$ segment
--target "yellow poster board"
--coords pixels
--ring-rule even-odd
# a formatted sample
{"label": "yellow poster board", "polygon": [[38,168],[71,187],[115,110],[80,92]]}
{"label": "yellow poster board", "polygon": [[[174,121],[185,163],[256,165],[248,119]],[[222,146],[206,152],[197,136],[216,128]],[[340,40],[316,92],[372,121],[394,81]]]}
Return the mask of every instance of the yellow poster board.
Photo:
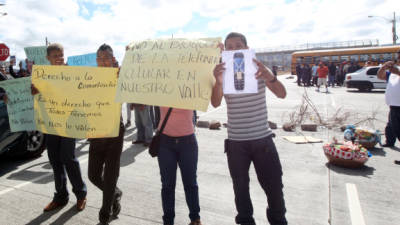
{"label": "yellow poster board", "polygon": [[214,83],[213,70],[220,60],[220,50],[217,46],[221,42],[221,38],[208,38],[204,39],[167,39],[147,40],[130,44],[123,61],[119,77],[116,98],[116,102],[127,102],[195,110],[206,111],[210,101],[212,89]]}
{"label": "yellow poster board", "polygon": [[65,66],[40,66],[34,65],[32,75],[32,84],[38,89],[39,93],[34,96],[34,107],[36,128],[44,133],[75,138],[89,138],[112,137],[118,136],[121,110],[121,104],[114,102],[117,84],[117,68]]}

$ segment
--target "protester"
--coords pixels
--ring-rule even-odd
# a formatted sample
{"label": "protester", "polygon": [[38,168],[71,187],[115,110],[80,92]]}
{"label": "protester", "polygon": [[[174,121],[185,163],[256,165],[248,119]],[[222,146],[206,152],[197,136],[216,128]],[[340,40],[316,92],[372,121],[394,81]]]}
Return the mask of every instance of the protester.
{"label": "protester", "polygon": [[[175,197],[176,175],[177,166],[179,166],[182,178],[187,205],[190,211],[189,216],[191,221],[189,225],[201,225],[200,216],[200,212],[199,197],[197,179],[198,147],[196,137],[194,133],[193,118],[193,110],[178,109],[173,108],[161,136],[159,153],[158,154],[158,161],[161,177],[162,187],[161,191],[163,214],[163,225],[173,225],[175,216]],[[159,130],[163,122],[169,109],[166,107],[160,107],[160,115]]]}
{"label": "protester", "polygon": [[321,85],[325,85],[326,89],[326,93],[329,93],[328,89],[327,76],[329,71],[327,66],[322,62],[320,62],[319,67],[317,70],[318,76],[318,82],[316,91],[318,92],[320,91],[320,87]]}
{"label": "protester", "polygon": [[147,105],[133,103],[133,105],[135,112],[135,122],[137,130],[137,138],[131,143],[135,144],[139,144],[141,143],[145,146],[149,146],[153,136],[153,120],[152,122],[150,111],[151,107]]}
{"label": "protester", "polygon": [[[396,138],[400,140],[400,76],[400,68],[392,61],[388,61],[382,65],[382,66],[378,71],[378,78],[382,80],[387,80],[387,85],[385,95],[385,99],[387,104],[390,108],[389,113],[389,119],[385,129],[386,143],[382,146],[387,147],[393,147],[396,141]],[[397,53],[398,63],[400,60],[400,49]]]}
{"label": "protester", "polygon": [[[69,200],[69,196],[67,188],[67,173],[73,188],[72,189],[77,199],[76,207],[79,212],[85,208],[87,199],[86,198],[87,192],[86,185],[83,180],[80,169],[80,165],[75,155],[75,139],[71,138],[48,134],[46,136],[46,143],[49,160],[54,172],[54,179],[56,192],[55,193],[53,199],[44,209],[44,211],[51,211],[57,209],[66,205]],[[61,44],[54,43],[47,46],[47,58],[51,65],[57,66],[58,65],[64,65],[64,50]],[[32,85],[32,94],[39,94],[37,89]]]}
{"label": "protester", "polygon": [[[237,224],[254,225],[253,210],[249,192],[249,169],[251,162],[253,162],[260,184],[267,196],[268,204],[267,212],[266,212],[268,220],[271,225],[286,225],[287,223],[285,216],[286,209],[283,194],[282,169],[277,151],[274,143],[272,139],[274,135],[268,125],[266,103],[265,86],[279,98],[286,98],[286,89],[273,73],[260,62],[255,59],[253,61],[257,64],[258,70],[255,75],[258,82],[258,93],[248,94],[223,94],[223,74],[225,70],[225,63],[221,63],[216,66],[214,70],[214,74],[216,81],[213,88],[211,102],[214,107],[219,107],[224,96],[227,106],[228,126],[228,139],[225,140],[225,151],[227,155],[229,169],[232,180],[235,197],[235,202],[238,213],[235,219]],[[225,40],[225,50],[235,50],[248,49],[247,42],[245,36],[239,33],[229,33]]]}
{"label": "protester", "polygon": [[6,67],[3,65],[1,65],[0,68],[0,81],[6,80],[8,79],[6,73]]}
{"label": "protester", "polygon": [[[117,137],[109,138],[102,138],[90,139],[88,175],[91,182],[103,192],[103,198],[102,205],[99,212],[99,220],[101,225],[108,225],[112,217],[117,217],[121,209],[120,200],[121,200],[122,192],[117,186],[120,168],[120,157],[123,149],[124,133],[124,126],[121,117],[119,124],[119,134]],[[114,57],[112,48],[106,44],[102,44],[97,51],[97,56],[96,60],[99,67],[114,67],[115,57]]]}

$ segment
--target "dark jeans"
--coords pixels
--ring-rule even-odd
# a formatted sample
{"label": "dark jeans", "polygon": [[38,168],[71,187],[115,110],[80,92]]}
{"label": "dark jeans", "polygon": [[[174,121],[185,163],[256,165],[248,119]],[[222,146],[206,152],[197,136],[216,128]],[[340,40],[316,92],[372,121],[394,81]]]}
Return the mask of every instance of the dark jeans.
{"label": "dark jeans", "polygon": [[278,154],[274,143],[271,136],[256,140],[243,141],[225,140],[225,150],[227,154],[229,169],[233,183],[233,187],[235,195],[235,202],[238,213],[235,220],[237,224],[255,225],[253,214],[253,208],[249,191],[249,169],[251,162],[253,162],[258,180],[267,197],[268,203],[268,207],[266,211],[267,217],[270,225],[288,225],[285,216],[286,209],[283,195],[282,170]]}
{"label": "dark jeans", "polygon": [[101,211],[106,214],[110,214],[112,205],[114,201],[114,197],[116,193],[121,192],[116,186],[118,180],[120,168],[120,158],[123,147],[124,131],[124,125],[120,122],[119,137],[109,138],[91,139],[90,143],[89,152],[89,159],[88,174],[90,181],[100,189],[102,190],[103,194],[103,200],[102,204]]}
{"label": "dark jeans", "polygon": [[162,205],[164,214],[163,218],[164,224],[172,225],[174,223],[175,211],[175,197],[176,175],[177,166],[179,165],[183,183],[186,200],[190,213],[189,216],[192,221],[200,218],[199,212],[200,212],[197,178],[198,147],[196,138],[194,134],[181,137],[172,137],[162,134],[161,135],[161,145],[158,156],[158,161],[160,170],[162,186],[161,194],[162,198]]}
{"label": "dark jeans", "polygon": [[398,106],[390,106],[389,117],[388,122],[385,129],[386,144],[390,145],[394,145],[396,141],[396,138],[400,140],[400,107]]}
{"label": "dark jeans", "polygon": [[329,75],[328,84],[328,86],[334,87],[335,85],[335,75]]}
{"label": "dark jeans", "polygon": [[55,187],[56,191],[54,195],[53,201],[60,203],[64,203],[68,202],[69,198],[67,187],[67,174],[72,185],[74,194],[75,194],[77,199],[82,199],[86,197],[87,191],[86,186],[82,178],[79,162],[75,156],[75,139],[53,135],[48,134],[46,140],[47,150],[50,163],[52,166],[54,174]]}

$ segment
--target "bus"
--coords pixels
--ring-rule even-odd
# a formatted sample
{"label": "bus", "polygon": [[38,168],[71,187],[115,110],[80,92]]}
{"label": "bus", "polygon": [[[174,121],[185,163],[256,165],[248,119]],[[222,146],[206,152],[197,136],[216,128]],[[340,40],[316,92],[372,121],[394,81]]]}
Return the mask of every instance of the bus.
{"label": "bus", "polygon": [[292,75],[296,74],[296,65],[306,63],[311,66],[317,64],[322,61],[327,64],[331,62],[335,63],[352,62],[356,63],[362,67],[365,63],[365,62],[369,61],[372,63],[369,65],[379,65],[380,63],[392,60],[396,60],[396,52],[400,49],[400,45],[396,45],[394,46],[366,47],[358,48],[351,48],[335,49],[323,50],[301,51],[295,52],[292,54],[291,71]]}

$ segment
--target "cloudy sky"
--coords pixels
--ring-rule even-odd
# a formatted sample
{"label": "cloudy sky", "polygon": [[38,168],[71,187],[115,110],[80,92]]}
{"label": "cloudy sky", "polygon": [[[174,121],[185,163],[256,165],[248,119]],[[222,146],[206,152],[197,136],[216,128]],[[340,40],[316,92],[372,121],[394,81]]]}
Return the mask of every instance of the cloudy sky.
{"label": "cloudy sky", "polygon": [[[250,47],[257,48],[274,47],[284,45],[295,45],[307,43],[329,42],[355,40],[378,39],[380,44],[391,43],[392,39],[391,23],[383,18],[393,19],[393,11],[397,13],[397,20],[400,25],[400,4],[398,0],[39,0],[0,0],[7,5],[0,6],[0,12],[5,12],[9,15],[0,17],[0,43],[5,43],[9,46],[12,55],[16,54],[18,59],[25,58],[23,47],[45,45],[45,36],[51,42],[59,42],[65,46],[65,56],[77,55],[95,52],[100,44],[107,43],[113,47],[118,60],[122,61],[126,44],[136,40],[176,37],[194,38],[207,37],[224,37],[231,31],[241,32],[247,36]],[[381,16],[368,19],[368,15]],[[400,37],[400,26],[396,28]]]}

